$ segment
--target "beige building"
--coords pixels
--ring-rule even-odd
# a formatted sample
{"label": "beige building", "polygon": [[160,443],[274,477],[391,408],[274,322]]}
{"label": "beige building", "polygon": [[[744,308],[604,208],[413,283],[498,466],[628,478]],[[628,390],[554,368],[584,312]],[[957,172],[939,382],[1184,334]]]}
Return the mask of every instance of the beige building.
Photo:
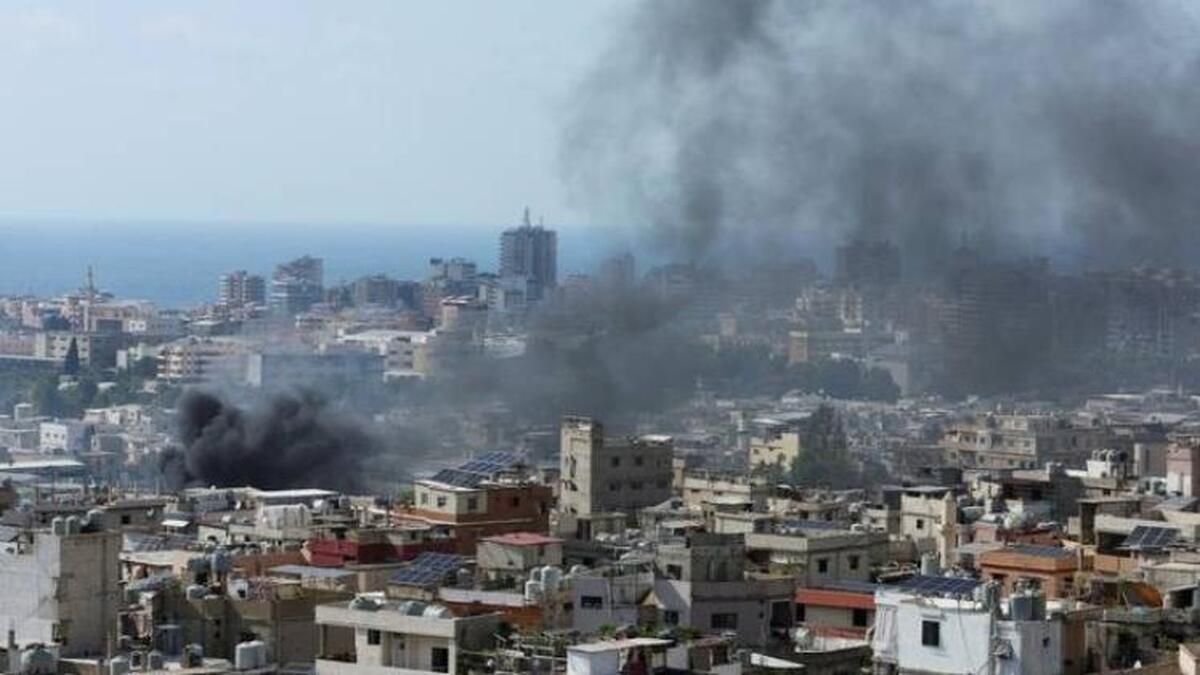
{"label": "beige building", "polygon": [[119,583],[119,555],[122,539],[118,531],[83,531],[78,516],[67,519],[56,519],[51,530],[20,530],[0,548],[0,624],[15,629],[18,644],[57,644],[63,656],[101,655],[114,642],[117,628],[117,611],[121,604],[121,591]]}
{"label": "beige building", "polygon": [[800,428],[808,416],[804,415],[784,418],[759,418],[752,421],[754,432],[749,439],[748,448],[748,466],[752,469],[763,467],[779,466],[787,470],[793,465],[801,450]]}
{"label": "beige building", "polygon": [[318,655],[315,668],[316,675],[372,675],[414,673],[448,673],[452,675],[469,672],[463,663],[465,652],[479,651],[491,646],[492,639],[501,622],[499,613],[457,618],[444,606],[413,601],[394,602],[378,596],[361,596],[347,603],[321,605],[315,610],[318,633]]}
{"label": "beige building", "polygon": [[605,438],[603,428],[599,422],[583,417],[565,417],[561,429],[559,511],[578,516],[617,512],[630,512],[662,503],[671,497],[673,442],[671,436],[648,436],[624,438]]}
{"label": "beige building", "polygon": [[991,469],[1038,468],[1049,462],[1058,462],[1073,466],[1082,466],[1095,450],[1105,448],[1111,437],[1101,426],[1079,426],[1066,419],[1051,415],[1034,414],[1030,415],[987,415],[963,421],[950,426],[944,434],[942,444],[945,459],[948,463],[966,468]]}

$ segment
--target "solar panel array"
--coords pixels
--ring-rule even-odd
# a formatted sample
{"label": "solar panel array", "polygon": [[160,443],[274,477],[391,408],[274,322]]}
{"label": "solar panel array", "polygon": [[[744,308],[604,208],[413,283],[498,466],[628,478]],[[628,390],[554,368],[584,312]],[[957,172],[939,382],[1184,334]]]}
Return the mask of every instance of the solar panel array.
{"label": "solar panel array", "polygon": [[463,566],[466,559],[458,555],[435,553],[422,553],[392,575],[391,582],[396,584],[420,586],[438,586]]}
{"label": "solar panel array", "polygon": [[459,469],[443,469],[433,476],[431,480],[453,486],[467,488],[476,488],[481,483],[489,478],[488,475],[463,471]]}
{"label": "solar panel array", "polygon": [[972,595],[981,582],[975,579],[956,577],[947,577],[916,575],[898,583],[897,587],[920,595],[941,596],[951,596],[964,597]]}
{"label": "solar panel array", "polygon": [[517,454],[496,451],[487,453],[468,461],[456,468],[444,469],[435,474],[431,480],[453,486],[473,489],[483,482],[490,479],[497,473],[508,470],[522,463],[521,457]]}
{"label": "solar panel array", "polygon": [[492,475],[501,471],[507,470],[520,463],[520,457],[512,453],[498,451],[486,453],[465,463],[457,468],[462,471]]}
{"label": "solar panel array", "polygon": [[1140,525],[1135,527],[1122,543],[1121,547],[1132,549],[1150,550],[1164,548],[1174,543],[1180,533],[1175,529]]}

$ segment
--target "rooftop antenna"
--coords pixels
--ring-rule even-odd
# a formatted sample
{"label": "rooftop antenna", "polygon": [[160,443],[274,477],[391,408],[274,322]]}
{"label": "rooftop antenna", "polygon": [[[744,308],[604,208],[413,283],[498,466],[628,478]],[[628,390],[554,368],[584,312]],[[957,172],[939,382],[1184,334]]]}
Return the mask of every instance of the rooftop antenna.
{"label": "rooftop antenna", "polygon": [[524,213],[523,218],[524,226],[529,227],[531,226],[530,208],[527,205],[524,209]]}
{"label": "rooftop antenna", "polygon": [[95,284],[93,267],[90,263],[86,269],[86,292],[89,299],[94,299],[97,293]]}

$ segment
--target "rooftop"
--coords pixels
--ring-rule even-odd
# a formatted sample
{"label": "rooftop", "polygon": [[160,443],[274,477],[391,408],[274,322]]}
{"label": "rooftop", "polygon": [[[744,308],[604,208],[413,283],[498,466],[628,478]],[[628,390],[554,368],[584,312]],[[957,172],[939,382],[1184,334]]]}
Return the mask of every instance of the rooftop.
{"label": "rooftop", "polygon": [[504,545],[515,546],[537,546],[563,543],[562,539],[531,532],[518,532],[493,536],[482,539],[482,541]]}

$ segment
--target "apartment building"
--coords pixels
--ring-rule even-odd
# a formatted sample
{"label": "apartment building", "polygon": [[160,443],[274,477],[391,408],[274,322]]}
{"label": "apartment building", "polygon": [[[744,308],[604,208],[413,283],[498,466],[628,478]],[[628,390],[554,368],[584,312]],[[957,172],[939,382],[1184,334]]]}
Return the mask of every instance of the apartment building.
{"label": "apartment building", "polygon": [[[562,422],[560,460],[559,508],[565,515],[580,516],[618,512],[628,512],[662,503],[671,497],[673,441],[669,436],[649,436],[618,438],[605,437],[602,423],[585,417],[565,417]],[[586,532],[580,538],[587,538]]]}

